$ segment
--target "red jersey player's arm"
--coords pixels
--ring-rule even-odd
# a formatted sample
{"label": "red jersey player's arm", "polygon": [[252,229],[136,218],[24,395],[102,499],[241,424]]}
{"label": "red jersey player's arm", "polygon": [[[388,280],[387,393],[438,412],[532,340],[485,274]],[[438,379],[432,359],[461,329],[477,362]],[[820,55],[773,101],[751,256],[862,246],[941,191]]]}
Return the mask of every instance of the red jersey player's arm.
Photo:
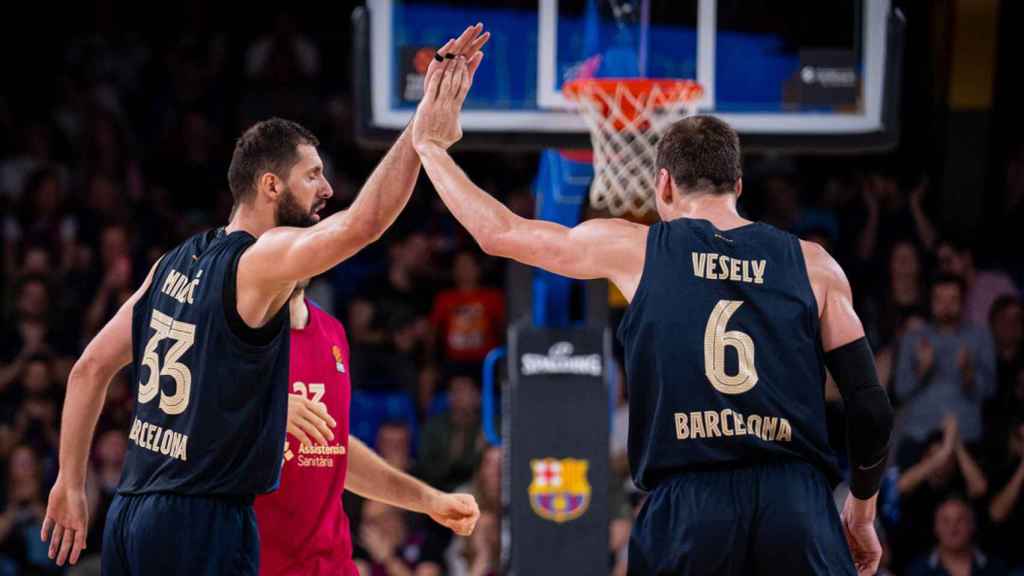
{"label": "red jersey player's arm", "polygon": [[132,309],[150,286],[158,262],[152,267],[143,283],[93,339],[73,367],[69,376],[60,429],[59,470],[57,481],[51,491],[41,535],[45,542],[50,528],[54,528],[50,549],[51,559],[59,552],[58,565],[70,554],[72,564],[77,561],[78,555],[85,544],[88,521],[84,493],[88,454],[93,434],[111,380],[116,373],[132,360]]}
{"label": "red jersey player's arm", "polygon": [[647,226],[620,219],[593,219],[571,228],[556,223],[520,217],[473,183],[455,162],[444,148],[429,141],[417,146],[425,170],[442,200],[487,254],[508,258],[558,274],[579,279],[607,278],[613,282],[628,300],[632,300],[642,272],[646,246]]}
{"label": "red jersey player's arm", "polygon": [[471,533],[479,516],[479,510],[473,496],[465,494],[449,494],[441,492],[421,481],[391,466],[354,436],[349,436],[349,446],[348,450],[349,464],[345,488],[362,497],[405,509],[430,515],[434,520],[461,535],[467,535]]}

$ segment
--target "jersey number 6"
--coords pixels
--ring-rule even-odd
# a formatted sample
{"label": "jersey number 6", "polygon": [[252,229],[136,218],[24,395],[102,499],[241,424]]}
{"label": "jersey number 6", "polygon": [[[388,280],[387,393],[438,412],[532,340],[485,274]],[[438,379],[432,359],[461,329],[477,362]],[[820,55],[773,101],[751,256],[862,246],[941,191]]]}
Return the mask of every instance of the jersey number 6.
{"label": "jersey number 6", "polygon": [[[183,413],[189,404],[191,381],[191,373],[189,367],[177,361],[194,344],[196,325],[176,320],[165,314],[153,309],[150,325],[155,331],[145,347],[141,365],[149,368],[148,379],[139,382],[138,401],[141,405],[160,395],[159,408],[168,415],[175,415]],[[166,352],[162,369],[156,349],[160,341],[170,337],[174,342]],[[160,376],[168,376],[175,382],[174,394],[166,395],[160,387]]]}
{"label": "jersey number 6", "polygon": [[[737,330],[726,330],[726,326],[730,318],[743,303],[742,301],[720,300],[713,309],[706,326],[704,341],[705,374],[713,387],[720,393],[734,395],[743,393],[754,387],[758,380],[754,359],[754,343],[748,334]],[[728,346],[734,348],[737,354],[738,369],[736,374],[728,375],[725,370],[725,351]]]}

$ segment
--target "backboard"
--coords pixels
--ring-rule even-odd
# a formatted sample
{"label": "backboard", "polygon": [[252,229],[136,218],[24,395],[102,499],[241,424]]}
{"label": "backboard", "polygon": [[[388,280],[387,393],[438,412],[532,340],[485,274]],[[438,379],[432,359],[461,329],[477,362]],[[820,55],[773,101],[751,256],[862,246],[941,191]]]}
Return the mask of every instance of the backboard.
{"label": "backboard", "polygon": [[746,147],[815,152],[846,152],[884,149],[896,144],[899,67],[902,55],[902,20],[890,9],[889,0],[852,0],[777,2],[762,0],[504,0],[490,2],[461,0],[367,0],[367,11],[355,16],[355,71],[358,94],[360,138],[370,143],[387,141],[408,122],[421,93],[422,74],[434,49],[469,23],[483,21],[493,36],[462,115],[466,145],[478,147],[586,147],[589,143],[587,128],[562,93],[563,83],[579,76],[674,78],[696,79],[705,90],[697,111],[714,114],[730,122],[741,133]]}

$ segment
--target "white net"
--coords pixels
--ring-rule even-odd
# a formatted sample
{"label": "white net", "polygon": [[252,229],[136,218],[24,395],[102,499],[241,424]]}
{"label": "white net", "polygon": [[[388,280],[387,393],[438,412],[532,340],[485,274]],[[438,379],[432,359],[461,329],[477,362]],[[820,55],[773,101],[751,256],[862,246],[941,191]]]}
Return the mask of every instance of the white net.
{"label": "white net", "polygon": [[591,205],[596,209],[605,210],[616,216],[629,212],[640,217],[654,209],[655,167],[657,144],[665,129],[674,122],[692,111],[701,90],[698,84],[685,80],[663,80],[651,81],[639,79],[610,80],[589,79],[573,81],[565,87],[568,97],[579,101],[579,109],[590,131],[593,150],[594,177],[590,190]]}

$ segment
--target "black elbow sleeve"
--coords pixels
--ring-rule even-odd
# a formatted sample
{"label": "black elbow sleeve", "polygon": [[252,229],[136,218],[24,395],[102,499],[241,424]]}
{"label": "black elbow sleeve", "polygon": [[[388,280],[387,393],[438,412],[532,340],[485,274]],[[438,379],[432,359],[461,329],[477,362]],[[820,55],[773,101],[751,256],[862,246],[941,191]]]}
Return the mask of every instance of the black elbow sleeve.
{"label": "black elbow sleeve", "polygon": [[865,337],[824,354],[826,365],[838,387],[844,402],[846,417],[847,441],[850,465],[850,489],[854,496],[861,499],[870,498],[878,491],[889,451],[894,419],[894,414],[887,395],[879,382],[872,352]]}

